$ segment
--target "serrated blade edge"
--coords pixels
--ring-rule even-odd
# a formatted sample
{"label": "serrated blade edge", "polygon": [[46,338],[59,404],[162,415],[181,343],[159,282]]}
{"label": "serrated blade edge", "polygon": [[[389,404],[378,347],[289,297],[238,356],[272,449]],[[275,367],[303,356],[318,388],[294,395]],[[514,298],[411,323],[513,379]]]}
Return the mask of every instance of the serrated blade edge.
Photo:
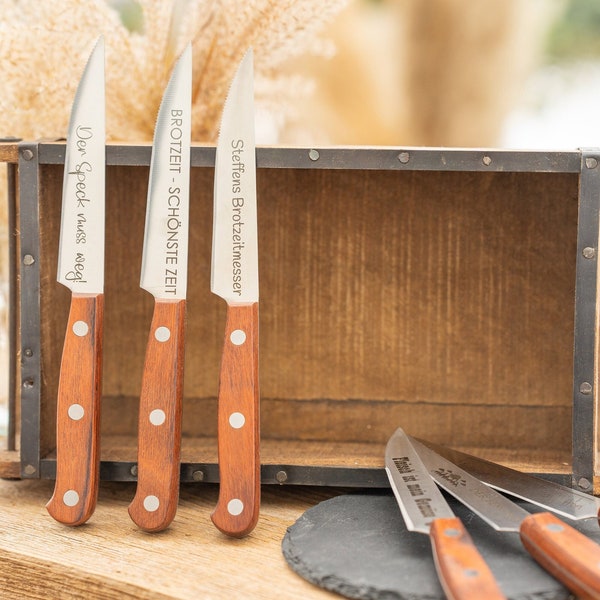
{"label": "serrated blade edge", "polygon": [[224,106],[215,160],[212,263],[211,268],[211,291],[223,298],[231,305],[258,303],[259,290],[258,275],[258,250],[256,188],[256,172],[253,83],[253,56],[251,48],[245,55],[238,68]]}
{"label": "serrated blade edge", "polygon": [[177,300],[186,299],[188,260],[191,116],[192,64],[192,44],[188,44],[175,65],[163,96],[157,118],[153,141],[147,202],[140,286],[156,298]]}

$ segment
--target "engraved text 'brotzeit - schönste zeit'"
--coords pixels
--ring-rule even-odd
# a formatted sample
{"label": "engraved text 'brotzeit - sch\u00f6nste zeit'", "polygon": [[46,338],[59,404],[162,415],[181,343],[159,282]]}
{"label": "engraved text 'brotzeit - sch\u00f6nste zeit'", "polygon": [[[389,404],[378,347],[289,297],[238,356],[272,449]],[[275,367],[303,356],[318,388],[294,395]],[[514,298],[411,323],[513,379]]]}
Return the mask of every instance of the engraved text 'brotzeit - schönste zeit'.
{"label": "engraved text 'brotzeit - sch\u00f6nste zeit'", "polygon": [[243,282],[243,251],[245,246],[244,237],[244,226],[243,217],[244,197],[242,193],[242,176],[245,172],[245,165],[243,161],[244,144],[243,140],[240,139],[231,141],[232,150],[231,157],[231,187],[232,197],[231,201],[232,213],[232,292],[238,296],[242,296]]}
{"label": "engraved text 'brotzeit - sch\u00f6nste zeit'", "polygon": [[[181,187],[173,185],[168,188],[166,228],[167,232],[165,255],[164,291],[168,294],[177,295],[179,250],[180,242],[180,229],[182,225],[180,212],[181,198]],[[181,176],[183,110],[177,109],[172,109],[170,114],[171,118],[169,134],[169,171]],[[171,180],[175,185],[176,181],[175,174]]]}

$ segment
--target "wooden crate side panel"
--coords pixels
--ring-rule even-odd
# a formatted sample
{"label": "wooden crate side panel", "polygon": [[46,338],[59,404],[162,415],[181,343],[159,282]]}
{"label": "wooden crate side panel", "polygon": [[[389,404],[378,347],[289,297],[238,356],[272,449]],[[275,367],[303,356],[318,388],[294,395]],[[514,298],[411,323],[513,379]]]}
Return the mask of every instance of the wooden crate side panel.
{"label": "wooden crate side panel", "polygon": [[[570,430],[552,423],[570,423],[572,376],[573,314],[577,225],[577,174],[348,171],[258,169],[261,300],[261,393],[263,400],[263,432],[270,437],[378,441],[397,420],[419,436],[431,431],[438,442],[459,439],[466,445],[506,443],[570,445]],[[107,169],[107,240],[104,392],[107,398],[103,430],[117,432],[137,420],[137,398],[153,300],[139,286],[148,168],[118,166]],[[192,174],[189,283],[185,386],[186,435],[212,435],[216,421],[214,411],[225,312],[224,302],[210,293],[213,169],[194,168]],[[42,189],[43,303],[44,435],[51,441],[54,427],[54,403],[69,293],[55,281],[62,168],[45,166]]]}

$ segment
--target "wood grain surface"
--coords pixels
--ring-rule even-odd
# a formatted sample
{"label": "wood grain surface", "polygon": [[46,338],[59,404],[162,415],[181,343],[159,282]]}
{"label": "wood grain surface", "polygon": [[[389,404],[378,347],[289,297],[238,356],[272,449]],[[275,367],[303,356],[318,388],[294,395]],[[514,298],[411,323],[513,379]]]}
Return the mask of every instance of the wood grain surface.
{"label": "wood grain surface", "polygon": [[583,600],[598,600],[600,596],[600,546],[547,511],[530,515],[521,523],[520,536],[525,547],[534,559],[560,581],[579,598]]}
{"label": "wood grain surface", "polygon": [[56,520],[69,525],[81,525],[94,513],[98,491],[100,460],[100,431],[104,298],[103,294],[89,295],[73,294],[66,331],[61,364],[57,403],[57,431],[56,436],[57,472],[54,492],[47,505],[48,511]]}
{"label": "wood grain surface", "polygon": [[228,307],[220,374],[218,404],[218,454],[220,485],[219,499],[211,518],[216,527],[222,532],[234,537],[241,537],[248,534],[255,526],[259,516],[260,502],[260,453],[259,358],[258,302],[250,305]]}
{"label": "wood grain surface", "polygon": [[315,587],[298,576],[287,566],[281,551],[281,543],[286,531],[309,507],[338,493],[334,490],[278,487],[264,490],[262,517],[253,532],[243,539],[233,539],[223,535],[210,523],[210,513],[216,501],[217,486],[203,484],[182,486],[179,510],[170,528],[158,534],[149,534],[139,529],[128,518],[127,507],[134,493],[134,484],[102,483],[95,517],[79,528],[68,528],[52,520],[43,507],[52,489],[50,481],[0,481],[0,513],[3,517],[0,532],[0,594],[3,600],[94,599],[186,600],[190,598],[263,598],[283,597],[290,600],[332,599],[332,594]]}
{"label": "wood grain surface", "polygon": [[505,600],[505,596],[500,589],[491,571],[475,546],[470,536],[459,519],[455,518],[437,519],[431,523],[430,534],[436,567],[443,588],[449,600]]}
{"label": "wood grain surface", "polygon": [[[573,307],[577,245],[577,173],[452,172],[288,169],[258,169],[261,306],[261,438],[266,440],[383,444],[398,423],[409,433],[441,444],[502,452],[509,449],[534,472],[547,469],[546,451],[569,455],[572,439]],[[148,167],[108,166],[107,171],[107,237],[106,294],[122,301],[107,304],[104,367],[103,429],[104,437],[137,436],[138,404],[152,300],[139,286],[148,174]],[[218,387],[225,305],[210,292],[213,168],[194,167],[190,176],[195,200],[190,206],[190,252],[183,437],[216,437]],[[54,281],[60,221],[61,165],[43,165],[40,170],[41,368],[41,456],[54,452],[58,363],[69,302],[68,292]],[[569,470],[561,461],[552,469]]]}
{"label": "wood grain surface", "polygon": [[180,473],[182,400],[183,388],[185,331],[185,300],[173,301],[156,300],[146,350],[139,409],[138,446],[138,483],[135,497],[129,508],[129,515],[139,527],[148,531],[160,531],[167,527],[174,518],[177,508]]}

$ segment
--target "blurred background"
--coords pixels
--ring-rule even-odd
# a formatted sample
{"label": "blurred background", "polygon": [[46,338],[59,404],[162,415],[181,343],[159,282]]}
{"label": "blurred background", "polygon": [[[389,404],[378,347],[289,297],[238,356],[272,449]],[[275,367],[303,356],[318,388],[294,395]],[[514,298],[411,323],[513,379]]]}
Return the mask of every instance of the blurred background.
{"label": "blurred background", "polygon": [[[529,149],[569,149],[600,146],[600,8],[599,0],[352,0],[328,4],[329,15],[318,27],[308,27],[322,3],[302,0],[290,4],[311,6],[313,10],[296,10],[298,19],[307,18],[306,29],[314,32],[314,41],[308,40],[308,47],[319,47],[321,52],[293,52],[275,67],[288,77],[302,76],[302,93],[288,94],[278,102],[258,101],[258,143],[317,146],[321,144],[524,148]],[[6,201],[0,189],[0,436],[6,436],[8,368],[7,308],[8,288]],[[133,36],[144,36],[146,23],[144,8],[152,4],[149,0],[106,0]],[[40,130],[19,125],[18,106],[2,106],[0,125],[11,130],[0,131],[0,136],[41,137]],[[1,38],[10,32],[11,24],[0,16],[0,61],[15,64]],[[269,2],[242,2],[245,11],[262,10]],[[232,2],[190,2],[186,5],[210,4],[212,12]],[[0,0],[0,5],[16,7],[25,0]],[[45,136],[64,135],[63,130],[43,132]],[[64,103],[65,119],[71,105]]]}
{"label": "blurred background", "polygon": [[344,144],[530,148],[574,148],[599,145],[600,117],[595,101],[600,97],[600,2],[592,0],[353,0],[326,31],[335,43],[336,53],[330,61],[298,59],[292,66],[315,77],[315,95],[298,109],[298,125],[284,133],[291,143],[300,139],[305,143],[329,142]]}

